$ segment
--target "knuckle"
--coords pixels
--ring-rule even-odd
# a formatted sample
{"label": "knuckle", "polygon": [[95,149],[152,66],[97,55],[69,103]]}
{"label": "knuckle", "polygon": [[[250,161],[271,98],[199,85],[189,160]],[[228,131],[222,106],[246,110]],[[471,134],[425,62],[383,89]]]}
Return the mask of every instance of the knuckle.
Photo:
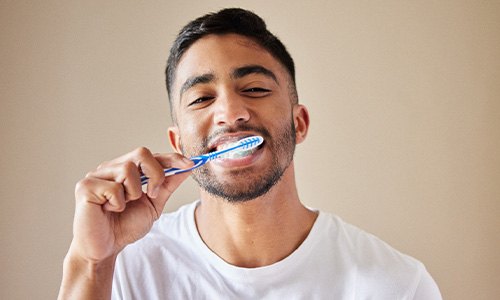
{"label": "knuckle", "polygon": [[122,184],[114,182],[114,183],[110,185],[109,190],[109,191],[112,195],[119,196],[123,195],[123,188]]}
{"label": "knuckle", "polygon": [[89,189],[90,184],[91,180],[88,178],[83,178],[76,183],[75,188],[75,192],[79,192],[80,191]]}
{"label": "knuckle", "polygon": [[128,177],[133,174],[133,173],[137,171],[137,167],[134,163],[130,161],[127,161],[123,163],[121,167],[123,175],[126,177]]}
{"label": "knuckle", "polygon": [[96,169],[99,170],[106,166],[108,163],[107,161],[103,162],[102,163],[98,165]]}
{"label": "knuckle", "polygon": [[148,148],[147,148],[143,146],[141,147],[140,147],[134,150],[134,153],[139,157],[144,157],[150,155],[151,155],[151,153]]}
{"label": "knuckle", "polygon": [[74,194],[75,198],[75,201],[78,202],[81,200],[86,199],[91,195],[93,194],[92,190],[93,186],[93,183],[91,179],[87,178],[83,178],[75,184]]}

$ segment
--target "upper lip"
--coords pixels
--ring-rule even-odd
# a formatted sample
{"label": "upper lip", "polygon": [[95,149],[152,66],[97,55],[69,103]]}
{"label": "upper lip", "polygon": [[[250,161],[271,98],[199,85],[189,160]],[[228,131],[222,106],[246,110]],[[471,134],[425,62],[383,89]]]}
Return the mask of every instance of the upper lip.
{"label": "upper lip", "polygon": [[218,137],[214,140],[208,145],[209,149],[209,151],[215,151],[218,146],[222,144],[235,142],[247,137],[255,135],[255,134],[248,133],[244,133],[238,132],[240,133],[235,133],[225,134]]}

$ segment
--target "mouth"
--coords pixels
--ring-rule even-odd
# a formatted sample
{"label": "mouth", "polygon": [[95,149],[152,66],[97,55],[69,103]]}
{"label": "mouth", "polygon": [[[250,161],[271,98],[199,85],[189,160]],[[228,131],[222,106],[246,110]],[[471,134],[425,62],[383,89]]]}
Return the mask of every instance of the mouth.
{"label": "mouth", "polygon": [[[209,150],[210,152],[224,150],[233,147],[237,145],[239,141],[252,135],[245,135],[243,136],[227,136],[219,138],[213,145]],[[263,148],[265,141],[257,147],[249,149],[238,149],[233,151],[229,151],[228,153],[222,155],[218,160],[231,160],[244,158],[253,154]]]}

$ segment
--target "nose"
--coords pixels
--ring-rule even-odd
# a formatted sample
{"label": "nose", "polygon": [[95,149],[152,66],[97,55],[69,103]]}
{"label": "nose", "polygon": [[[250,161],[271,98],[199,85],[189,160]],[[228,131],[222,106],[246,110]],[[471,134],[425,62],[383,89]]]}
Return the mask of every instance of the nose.
{"label": "nose", "polygon": [[221,126],[230,126],[235,125],[238,123],[243,123],[247,122],[250,118],[250,113],[244,99],[241,98],[241,96],[234,94],[227,94],[219,96],[215,103],[214,122],[215,124]]}

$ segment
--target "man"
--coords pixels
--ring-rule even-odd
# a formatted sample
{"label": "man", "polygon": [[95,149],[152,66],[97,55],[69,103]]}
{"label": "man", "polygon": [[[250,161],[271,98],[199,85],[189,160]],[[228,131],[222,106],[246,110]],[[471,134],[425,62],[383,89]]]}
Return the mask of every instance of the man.
{"label": "man", "polygon": [[[59,298],[176,299],[441,299],[438,288],[421,263],[398,252],[371,235],[343,222],[333,215],[306,208],[300,201],[296,189],[293,159],[295,145],[305,140],[309,125],[307,108],[298,103],[293,61],[282,43],[266,29],[265,23],[253,13],[239,9],[227,9],[191,21],[180,33],[171,50],[166,72],[169,97],[174,125],[169,130],[170,141],[176,153],[152,154],[148,149],[140,148],[116,159],[102,164],[77,184],[74,237],[65,261]],[[216,160],[191,172],[200,187],[200,200],[180,208],[176,213],[160,215],[170,194],[188,177],[189,172],[164,178],[163,168],[188,168],[194,164],[185,158],[207,152],[252,135],[261,135],[264,139],[263,145],[236,158]],[[150,178],[146,193],[142,192],[140,180],[141,173]]]}

